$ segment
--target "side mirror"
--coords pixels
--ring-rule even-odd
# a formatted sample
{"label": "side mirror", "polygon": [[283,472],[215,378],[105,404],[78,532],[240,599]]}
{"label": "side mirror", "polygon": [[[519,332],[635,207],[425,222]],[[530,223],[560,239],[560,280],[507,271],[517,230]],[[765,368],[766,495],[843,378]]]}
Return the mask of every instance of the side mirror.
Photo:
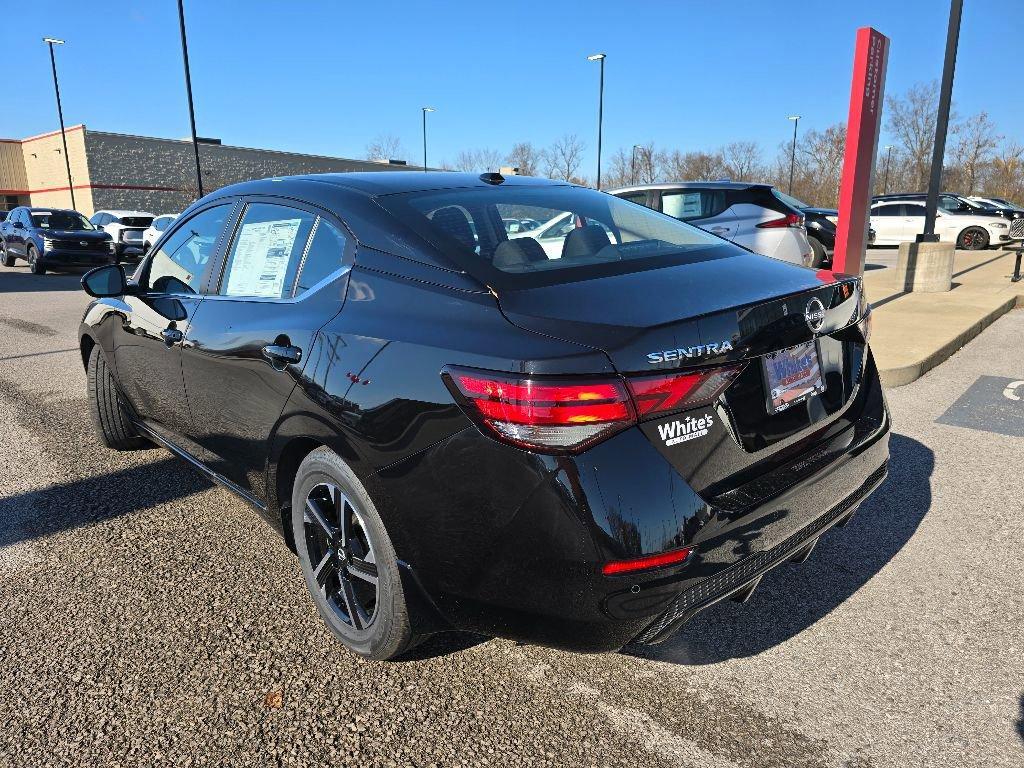
{"label": "side mirror", "polygon": [[96,298],[102,298],[122,296],[127,293],[127,280],[123,266],[119,264],[109,264],[92,269],[84,275],[81,282],[84,290],[87,294]]}
{"label": "side mirror", "polygon": [[24,224],[19,220],[15,220],[17,221],[12,222],[12,226],[17,229],[24,229]]}

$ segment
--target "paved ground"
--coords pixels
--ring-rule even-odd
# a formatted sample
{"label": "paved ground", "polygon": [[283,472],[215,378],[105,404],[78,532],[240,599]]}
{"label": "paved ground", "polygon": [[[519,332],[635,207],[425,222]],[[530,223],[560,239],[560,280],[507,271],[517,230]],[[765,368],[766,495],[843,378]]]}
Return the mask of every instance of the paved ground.
{"label": "paved ground", "polygon": [[74,332],[85,300],[73,276],[32,277],[23,267],[0,270],[0,587],[0,766],[241,765],[377,764],[743,766],[1020,766],[1024,761],[1024,583],[1021,480],[1024,440],[935,422],[982,375],[1024,380],[1024,312],[1009,313],[953,358],[915,383],[889,393],[895,423],[892,476],[846,529],[828,534],[808,563],[773,572],[746,607],[726,603],[701,615],[675,640],[642,655],[582,656],[481,638],[450,636],[433,640],[412,660],[390,664],[362,662],[339,647],[317,620],[293,556],[247,507],[159,449],[122,455],[97,447],[88,422]]}

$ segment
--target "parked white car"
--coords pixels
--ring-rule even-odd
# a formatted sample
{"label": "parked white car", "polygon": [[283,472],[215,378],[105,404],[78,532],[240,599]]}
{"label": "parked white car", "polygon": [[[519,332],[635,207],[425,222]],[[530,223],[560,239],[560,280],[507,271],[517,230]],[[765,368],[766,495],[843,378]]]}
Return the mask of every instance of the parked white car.
{"label": "parked white car", "polygon": [[136,260],[140,259],[144,254],[143,243],[143,233],[152,224],[154,217],[152,213],[140,211],[122,210],[101,210],[94,213],[90,220],[93,225],[111,235],[113,240],[117,259]]}
{"label": "parked white car", "polygon": [[701,228],[759,254],[805,266],[812,262],[812,250],[807,238],[804,214],[784,200],[771,185],[740,182],[723,181],[719,182],[680,182],[635,186],[612,190],[610,194],[644,205]]}
{"label": "parked white car", "polygon": [[155,217],[149,227],[144,230],[143,235],[143,252],[146,254],[156,241],[179,214],[162,214]]}
{"label": "parked white car", "polygon": [[[994,215],[950,214],[939,208],[937,212],[935,229],[940,241],[954,243],[957,248],[975,250],[1009,241],[1009,221]],[[897,245],[901,243],[914,241],[917,235],[923,233],[926,208],[922,202],[911,200],[885,200],[874,203],[871,208],[870,223],[876,234],[875,245]]]}

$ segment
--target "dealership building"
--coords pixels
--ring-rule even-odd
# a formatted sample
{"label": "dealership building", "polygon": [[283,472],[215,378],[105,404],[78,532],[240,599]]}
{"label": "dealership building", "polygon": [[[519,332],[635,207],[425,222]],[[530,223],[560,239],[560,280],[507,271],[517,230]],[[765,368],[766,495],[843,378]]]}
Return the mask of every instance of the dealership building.
{"label": "dealership building", "polygon": [[[123,209],[148,211],[156,214],[180,212],[198,197],[192,141],[137,136],[90,130],[81,124],[66,129],[67,149],[76,209],[89,217],[97,210]],[[71,208],[71,198],[60,130],[23,139],[0,139],[0,210],[8,210],[19,205]],[[362,171],[418,170],[399,161],[379,162],[230,146],[213,139],[199,139],[204,193],[232,183],[259,178],[308,173]]]}

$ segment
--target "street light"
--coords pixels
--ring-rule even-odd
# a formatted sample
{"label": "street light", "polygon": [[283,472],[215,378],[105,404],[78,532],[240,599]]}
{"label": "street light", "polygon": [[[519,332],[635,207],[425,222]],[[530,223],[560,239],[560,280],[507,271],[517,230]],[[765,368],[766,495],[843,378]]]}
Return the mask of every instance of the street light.
{"label": "street light", "polygon": [[789,194],[792,195],[793,189],[795,162],[795,155],[798,123],[801,118],[801,115],[793,115],[786,118],[794,122],[794,126],[791,153],[791,164],[789,180]]}
{"label": "street light", "polygon": [[606,56],[603,52],[586,57],[590,61],[600,61],[599,109],[598,128],[597,164],[596,187],[600,191],[601,185],[601,164],[602,142],[603,112],[604,63]]}
{"label": "street light", "polygon": [[634,144],[632,148],[631,155],[631,169],[630,184],[636,184],[635,177],[636,155],[636,149],[642,149],[641,145],[636,145]]}
{"label": "street light", "polygon": [[42,41],[48,44],[53,76],[61,135],[63,146],[63,152],[65,160],[67,177],[72,209],[76,209],[67,145],[65,127],[63,116],[55,58],[53,46],[66,44],[64,40],[55,38],[45,37]]}
{"label": "street light", "polygon": [[196,130],[189,62],[187,47],[186,31],[183,6],[183,0],[178,0],[178,6],[180,33],[182,48],[190,123],[196,173],[198,197],[203,198],[204,194],[201,173],[200,160]]}
{"label": "street light", "polygon": [[428,112],[435,112],[436,109],[425,105],[422,109],[423,141],[423,168],[424,172],[427,172],[427,143],[426,120],[426,116]]}
{"label": "street light", "polygon": [[888,182],[890,165],[891,153],[893,149],[893,145],[886,145],[885,149],[887,153],[886,158],[883,187],[883,194],[888,194]]}

